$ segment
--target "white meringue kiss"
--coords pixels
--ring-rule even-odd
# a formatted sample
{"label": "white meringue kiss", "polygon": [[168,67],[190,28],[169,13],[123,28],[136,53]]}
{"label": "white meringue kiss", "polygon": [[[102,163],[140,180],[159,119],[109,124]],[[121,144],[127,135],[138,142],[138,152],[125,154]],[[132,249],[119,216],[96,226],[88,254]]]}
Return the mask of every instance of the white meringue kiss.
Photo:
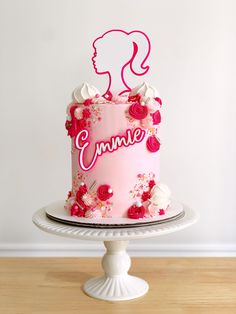
{"label": "white meringue kiss", "polygon": [[132,96],[139,94],[143,97],[149,98],[148,97],[152,98],[159,97],[159,93],[156,88],[152,86],[145,82],[141,83],[143,84],[137,86],[131,90],[129,95]]}
{"label": "white meringue kiss", "polygon": [[81,85],[83,86],[78,87],[74,90],[73,95],[74,99],[79,103],[83,103],[86,99],[92,99],[98,96],[100,96],[100,93],[98,89],[92,85],[91,85],[86,82]]}
{"label": "white meringue kiss", "polygon": [[157,97],[161,98],[160,97],[159,93],[156,88],[144,82],[140,85],[137,86],[131,90],[129,96],[133,96],[139,94],[141,95],[141,100],[140,98],[141,105],[147,105],[150,113],[152,113],[159,109],[160,109],[160,104],[154,99]]}
{"label": "white meringue kiss", "polygon": [[166,185],[162,183],[158,183],[152,188],[151,193],[151,195],[150,202],[154,205],[158,207],[159,209],[163,209],[165,210],[169,205],[171,201],[170,200],[171,193],[167,185]]}

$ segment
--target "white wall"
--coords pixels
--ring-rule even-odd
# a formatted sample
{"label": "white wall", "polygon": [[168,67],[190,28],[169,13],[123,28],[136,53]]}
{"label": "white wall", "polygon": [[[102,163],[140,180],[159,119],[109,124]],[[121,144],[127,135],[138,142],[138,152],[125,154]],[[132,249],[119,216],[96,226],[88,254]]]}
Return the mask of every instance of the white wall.
{"label": "white wall", "polygon": [[161,165],[161,178],[171,187],[174,197],[185,202],[200,213],[201,219],[197,224],[176,234],[130,243],[130,249],[141,254],[158,254],[158,250],[164,254],[236,254],[236,206],[235,179],[236,171],[235,124],[236,104],[235,79],[236,73],[236,36],[235,1],[144,0],[116,0],[82,1],[76,0],[18,1],[0,0],[0,131],[1,136],[0,189],[1,199],[0,222],[0,248],[3,254],[38,254],[60,254],[73,254],[78,249],[78,254],[100,254],[101,244],[65,239],[40,232],[31,222],[32,214],[39,208],[55,200],[64,198],[70,186],[70,165],[69,142],[64,127],[65,109],[74,87],[86,80],[102,88],[105,80],[95,75],[89,58],[91,53],[91,40],[110,28],[122,28],[127,30],[140,29],[148,33],[152,41],[152,59],[154,66],[147,80],[159,88],[165,103],[163,110]]}

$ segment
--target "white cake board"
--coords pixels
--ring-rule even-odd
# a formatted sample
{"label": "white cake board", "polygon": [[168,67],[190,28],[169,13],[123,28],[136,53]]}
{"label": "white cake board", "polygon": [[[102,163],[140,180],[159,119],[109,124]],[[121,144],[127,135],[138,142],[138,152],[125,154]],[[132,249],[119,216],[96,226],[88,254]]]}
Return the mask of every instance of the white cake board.
{"label": "white cake board", "polygon": [[134,227],[135,225],[155,223],[161,223],[170,219],[173,219],[179,215],[184,214],[183,205],[176,201],[172,200],[170,205],[166,211],[164,215],[160,215],[153,217],[148,217],[137,219],[131,219],[127,217],[100,218],[94,219],[87,218],[83,217],[71,216],[69,212],[64,209],[65,201],[59,201],[48,205],[45,209],[47,216],[52,219],[62,223],[86,227],[104,227],[108,228],[108,227],[112,228],[112,225],[114,228],[125,227]]}
{"label": "white cake board", "polygon": [[[99,299],[111,301],[117,301],[128,300],[143,296],[149,289],[148,283],[142,279],[128,274],[131,264],[131,260],[126,250],[129,240],[133,240],[143,238],[148,238],[170,233],[183,229],[195,223],[199,216],[191,209],[183,204],[185,215],[181,218],[177,220],[155,225],[127,228],[120,228],[108,229],[85,227],[72,226],[53,221],[46,216],[47,207],[42,208],[35,213],[33,217],[34,224],[42,230],[53,234],[76,239],[103,241],[107,251],[102,259],[102,266],[104,270],[104,275],[99,277],[91,278],[83,285],[83,289],[86,294],[92,297]],[[57,202],[54,206],[58,206]]]}

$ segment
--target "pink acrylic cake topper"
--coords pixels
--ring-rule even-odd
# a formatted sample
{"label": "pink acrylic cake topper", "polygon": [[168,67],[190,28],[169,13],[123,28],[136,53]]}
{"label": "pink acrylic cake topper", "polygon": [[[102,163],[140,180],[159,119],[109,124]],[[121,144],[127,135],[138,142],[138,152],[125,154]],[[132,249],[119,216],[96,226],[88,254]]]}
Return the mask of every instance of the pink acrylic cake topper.
{"label": "pink acrylic cake topper", "polygon": [[93,64],[96,74],[102,75],[107,74],[109,79],[107,90],[104,95],[107,99],[114,92],[120,91],[119,95],[120,95],[131,90],[126,81],[124,75],[124,69],[128,66],[133,74],[137,76],[145,75],[149,71],[149,66],[145,64],[150,53],[151,47],[150,41],[147,35],[143,31],[136,30],[129,32],[118,29],[114,29],[106,32],[101,36],[95,39],[93,43],[94,53],[92,59]]}

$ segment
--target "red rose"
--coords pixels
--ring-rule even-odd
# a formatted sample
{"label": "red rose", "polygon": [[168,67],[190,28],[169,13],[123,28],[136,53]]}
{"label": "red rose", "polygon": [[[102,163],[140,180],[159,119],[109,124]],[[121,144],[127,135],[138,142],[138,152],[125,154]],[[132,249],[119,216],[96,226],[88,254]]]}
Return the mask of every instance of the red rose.
{"label": "red rose", "polygon": [[153,135],[151,136],[149,136],[146,143],[147,149],[151,152],[156,152],[158,151],[160,147],[160,143],[158,139]]}
{"label": "red rose", "polygon": [[156,125],[160,124],[161,120],[161,115],[159,110],[158,110],[152,114],[153,124]]}
{"label": "red rose", "polygon": [[92,104],[92,99],[87,99],[83,102],[84,106],[88,106]]}
{"label": "red rose", "polygon": [[97,190],[97,194],[98,198],[102,201],[106,201],[107,200],[113,196],[113,192],[110,186],[105,184],[106,185],[100,185]]}
{"label": "red rose", "polygon": [[148,200],[151,196],[149,192],[143,192],[141,199],[142,197],[142,201],[144,201],[144,202]]}
{"label": "red rose", "polygon": [[136,219],[143,218],[145,213],[145,207],[143,206],[137,207],[139,206],[133,205],[128,209],[128,217],[132,219]]}
{"label": "red rose", "polygon": [[164,215],[165,214],[165,210],[164,209],[160,209],[159,211],[159,215]]}
{"label": "red rose", "polygon": [[154,185],[155,187],[155,183],[156,184],[154,180],[150,180],[149,183],[149,187],[151,190]]}
{"label": "red rose", "polygon": [[136,119],[139,120],[141,120],[145,118],[148,114],[148,107],[146,105],[142,105],[137,102],[133,104],[129,107],[129,112],[130,116],[131,116]]}
{"label": "red rose", "polygon": [[90,117],[91,115],[91,113],[89,109],[87,108],[83,110],[82,115],[83,113],[83,118],[86,119]]}

